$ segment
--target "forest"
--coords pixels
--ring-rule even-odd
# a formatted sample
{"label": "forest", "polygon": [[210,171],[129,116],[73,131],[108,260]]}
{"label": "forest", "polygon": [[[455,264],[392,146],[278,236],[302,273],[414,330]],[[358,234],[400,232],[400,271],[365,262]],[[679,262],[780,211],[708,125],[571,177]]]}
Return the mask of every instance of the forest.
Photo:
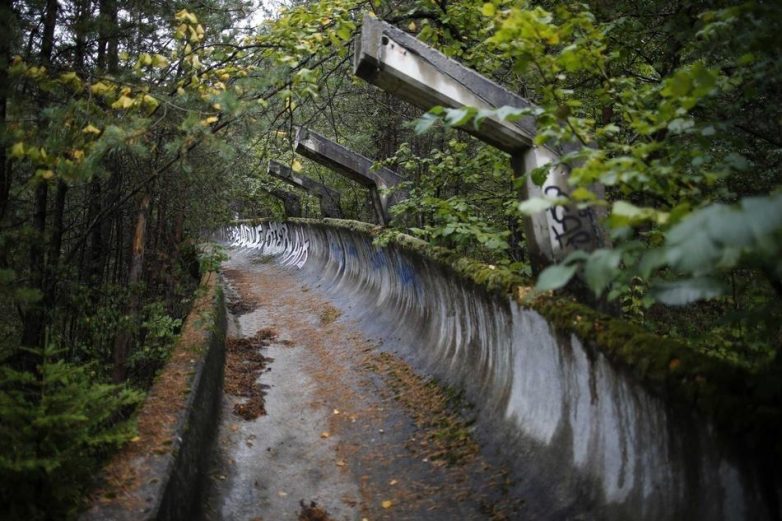
{"label": "forest", "polygon": [[[342,218],[373,222],[368,190],[293,152],[295,127],[308,127],[400,174],[406,199],[392,207],[392,219],[383,236],[406,233],[494,266],[500,272],[525,279],[537,292],[568,291],[599,308],[750,371],[776,371],[782,386],[782,51],[782,3],[770,1],[675,0],[566,2],[559,0],[295,0],[277,3],[230,0],[157,2],[137,0],[1,0],[0,5],[0,443],[0,515],[5,519],[63,519],[76,517],[97,468],[116,449],[134,438],[134,412],[164,363],[193,300],[201,273],[218,269],[221,252],[201,247],[213,231],[237,219],[286,216],[276,191],[293,189],[266,173],[269,160],[277,161],[339,192]],[[353,43],[366,13],[382,19],[535,104],[531,107],[417,109],[353,76]],[[508,155],[465,132],[490,117],[510,121],[534,117],[538,146],[570,145],[555,162],[528,174],[540,186],[550,167],[567,168],[572,191],[568,197],[520,197],[526,178],[515,175]],[[545,269],[532,263],[521,225],[529,216],[564,204],[596,211],[607,239],[599,249],[576,251]],[[299,193],[304,217],[321,217],[317,198]]]}

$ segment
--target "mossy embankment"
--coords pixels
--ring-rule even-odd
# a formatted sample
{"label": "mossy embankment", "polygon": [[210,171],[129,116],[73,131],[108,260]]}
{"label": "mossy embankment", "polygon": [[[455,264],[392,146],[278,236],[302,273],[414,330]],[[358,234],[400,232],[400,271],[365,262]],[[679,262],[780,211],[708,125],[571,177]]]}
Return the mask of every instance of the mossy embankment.
{"label": "mossy embankment", "polygon": [[168,362],[158,376],[138,414],[138,435],[114,457],[104,469],[99,486],[94,492],[91,506],[80,518],[86,521],[104,519],[126,520],[153,519],[189,519],[195,505],[206,455],[213,440],[223,381],[226,318],[223,296],[218,274],[211,272],[203,276],[193,305]]}

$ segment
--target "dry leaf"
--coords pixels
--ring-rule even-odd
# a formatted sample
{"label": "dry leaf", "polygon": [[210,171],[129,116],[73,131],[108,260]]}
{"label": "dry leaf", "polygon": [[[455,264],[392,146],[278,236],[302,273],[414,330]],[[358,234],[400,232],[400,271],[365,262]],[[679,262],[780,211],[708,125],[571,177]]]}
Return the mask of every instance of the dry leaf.
{"label": "dry leaf", "polygon": [[338,460],[336,463],[337,466],[342,467],[346,465],[346,462],[343,460]]}
{"label": "dry leaf", "polygon": [[391,500],[383,500],[381,504],[382,508],[387,509],[391,508],[393,504]]}
{"label": "dry leaf", "polygon": [[324,438],[329,438],[330,434],[330,433],[325,431],[320,434],[320,435],[321,438],[326,439]]}
{"label": "dry leaf", "polygon": [[392,486],[397,484],[399,482],[395,479],[394,479],[390,481],[389,484],[390,485]]}
{"label": "dry leaf", "polygon": [[282,491],[278,491],[278,496],[282,497],[286,497],[288,494],[286,492]]}

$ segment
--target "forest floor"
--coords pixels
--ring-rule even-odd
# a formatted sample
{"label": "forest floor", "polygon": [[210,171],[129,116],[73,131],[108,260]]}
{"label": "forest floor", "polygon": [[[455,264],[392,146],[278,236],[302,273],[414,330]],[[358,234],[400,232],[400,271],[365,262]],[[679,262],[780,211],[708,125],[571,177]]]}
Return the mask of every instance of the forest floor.
{"label": "forest floor", "polygon": [[380,350],[381,341],[367,338],[320,289],[297,278],[296,272],[258,259],[249,252],[235,251],[223,267],[229,313],[229,335],[225,395],[219,432],[203,506],[204,520],[278,521],[295,520],[512,520],[523,516],[523,499],[508,497],[510,475],[497,461],[491,463],[471,434],[470,421],[462,411],[469,410],[452,392],[421,376],[397,355]]}

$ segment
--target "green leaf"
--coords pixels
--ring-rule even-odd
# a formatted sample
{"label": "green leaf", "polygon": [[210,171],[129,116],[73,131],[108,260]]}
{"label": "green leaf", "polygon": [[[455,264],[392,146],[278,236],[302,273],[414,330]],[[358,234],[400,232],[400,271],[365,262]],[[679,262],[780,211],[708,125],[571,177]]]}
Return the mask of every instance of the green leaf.
{"label": "green leaf", "polygon": [[621,254],[618,250],[598,249],[592,253],[586,262],[584,268],[584,275],[587,283],[596,295],[601,295],[615,277],[621,260]]}
{"label": "green leaf", "polygon": [[518,204],[518,210],[527,215],[533,215],[551,208],[554,204],[552,200],[539,197],[532,197]]}
{"label": "green leaf", "polygon": [[425,133],[438,121],[437,117],[429,113],[426,113],[416,120],[415,127],[415,132],[420,135]]}
{"label": "green leaf", "polygon": [[510,106],[503,106],[496,110],[497,117],[501,120],[508,121],[516,121],[528,113],[528,109],[517,108]]}
{"label": "green leaf", "polygon": [[575,264],[571,265],[556,265],[550,266],[541,272],[538,277],[535,289],[538,291],[547,291],[561,288],[569,282],[578,269],[578,265]]}
{"label": "green leaf", "polygon": [[656,300],[666,305],[677,306],[685,305],[700,300],[717,297],[724,292],[724,286],[718,281],[709,277],[697,277],[695,278],[672,282],[661,282],[652,287],[650,293]]}
{"label": "green leaf", "polygon": [[485,3],[482,7],[481,11],[484,16],[488,17],[492,17],[495,15],[496,11],[494,4],[490,3]]}
{"label": "green leaf", "polygon": [[535,168],[531,171],[530,176],[533,183],[537,186],[542,188],[548,176],[550,168],[549,164]]}
{"label": "green leaf", "polygon": [[479,112],[473,107],[463,107],[459,109],[445,109],[446,114],[445,116],[445,120],[448,125],[458,127],[467,123]]}

